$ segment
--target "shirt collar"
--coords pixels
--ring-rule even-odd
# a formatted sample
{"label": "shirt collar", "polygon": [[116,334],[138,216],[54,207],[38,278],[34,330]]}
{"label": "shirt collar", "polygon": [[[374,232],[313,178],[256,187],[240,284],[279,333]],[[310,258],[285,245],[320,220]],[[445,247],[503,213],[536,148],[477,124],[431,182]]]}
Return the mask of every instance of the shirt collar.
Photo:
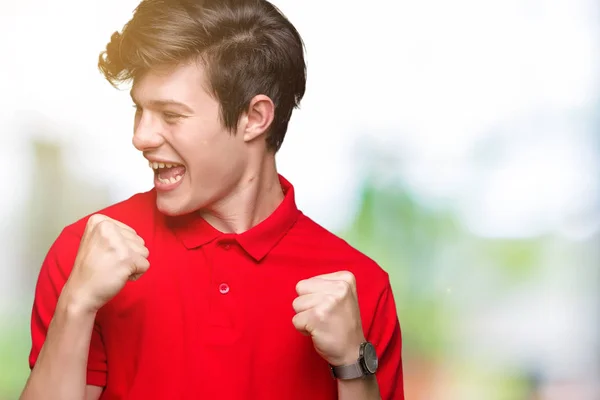
{"label": "shirt collar", "polygon": [[194,249],[202,246],[217,239],[234,240],[251,256],[257,261],[262,260],[286,234],[296,221],[300,212],[296,206],[294,188],[283,176],[279,175],[279,179],[284,195],[284,199],[272,214],[263,221],[249,230],[240,234],[225,234],[214,228],[196,213],[178,217],[166,217],[167,224],[187,249]]}

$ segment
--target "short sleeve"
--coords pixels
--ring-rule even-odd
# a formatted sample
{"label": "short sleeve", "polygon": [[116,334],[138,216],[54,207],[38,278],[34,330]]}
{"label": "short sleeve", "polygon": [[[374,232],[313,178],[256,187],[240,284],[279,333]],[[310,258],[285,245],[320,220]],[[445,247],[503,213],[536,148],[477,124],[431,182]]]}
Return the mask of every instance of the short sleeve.
{"label": "short sleeve", "polygon": [[379,360],[378,370],[376,376],[382,400],[404,400],[404,393],[402,359],[402,344],[401,331],[395,303],[391,287],[389,283],[383,291],[379,299],[372,323],[367,333],[367,338],[374,346],[377,352]]}
{"label": "short sleeve", "polygon": [[[46,338],[49,325],[53,317],[59,296],[70,273],[77,253],[81,236],[74,232],[65,229],[54,242],[47,254],[42,264],[37,281],[34,298],[31,320],[31,333],[32,345],[29,357],[29,367],[33,368]],[[96,321],[92,334],[88,361],[87,384],[97,386],[105,386],[107,370],[106,356],[101,335],[101,329]]]}

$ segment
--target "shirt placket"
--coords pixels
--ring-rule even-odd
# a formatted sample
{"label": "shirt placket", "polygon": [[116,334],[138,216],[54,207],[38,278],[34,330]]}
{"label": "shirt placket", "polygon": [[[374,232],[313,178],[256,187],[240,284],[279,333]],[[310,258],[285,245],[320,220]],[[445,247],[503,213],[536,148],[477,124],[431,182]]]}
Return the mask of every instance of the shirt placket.
{"label": "shirt placket", "polygon": [[236,301],[239,297],[239,292],[238,281],[235,274],[237,259],[236,254],[238,250],[237,245],[234,239],[226,236],[208,245],[208,259],[210,268],[209,301],[209,329],[211,333],[208,341],[221,344],[233,343],[239,335],[239,328],[238,319],[239,307],[237,307]]}

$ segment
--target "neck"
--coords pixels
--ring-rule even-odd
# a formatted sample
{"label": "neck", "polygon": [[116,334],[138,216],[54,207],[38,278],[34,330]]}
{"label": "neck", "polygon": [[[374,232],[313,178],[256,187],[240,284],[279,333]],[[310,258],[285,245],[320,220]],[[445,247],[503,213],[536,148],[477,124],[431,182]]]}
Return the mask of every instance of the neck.
{"label": "neck", "polygon": [[242,233],[257,225],[271,215],[283,200],[284,196],[280,183],[273,155],[264,158],[261,164],[249,170],[244,174],[235,188],[230,194],[207,209],[201,212],[202,217],[217,230],[226,233]]}

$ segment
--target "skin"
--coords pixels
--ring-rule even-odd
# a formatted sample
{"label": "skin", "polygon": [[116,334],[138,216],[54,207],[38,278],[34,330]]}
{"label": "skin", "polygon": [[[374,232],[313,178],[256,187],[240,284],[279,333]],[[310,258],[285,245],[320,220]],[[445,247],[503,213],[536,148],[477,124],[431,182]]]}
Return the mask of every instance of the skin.
{"label": "skin", "polygon": [[[292,321],[296,329],[303,334],[311,336],[316,351],[332,365],[347,365],[356,362],[359,356],[359,345],[365,341],[358,303],[355,276],[346,270],[335,273],[317,276],[297,283],[296,290],[299,296],[293,301],[293,306],[296,313]],[[339,400],[380,399],[378,384],[374,376],[364,379],[348,380],[344,381],[338,380],[338,396]]]}
{"label": "skin", "polygon": [[[158,190],[157,205],[160,211],[168,215],[178,215],[199,210],[207,221],[220,230],[226,232],[243,232],[266,218],[279,205],[283,197],[277,174],[274,155],[266,149],[264,138],[274,116],[274,105],[267,96],[259,95],[252,100],[247,111],[241,117],[235,132],[230,132],[221,125],[219,102],[207,92],[202,66],[197,63],[189,63],[162,73],[148,73],[135,83],[131,93],[137,108],[135,119],[133,145],[150,161],[167,160],[185,165],[186,172],[179,186],[173,190],[165,191]],[[162,105],[161,101],[173,100],[186,106]]]}
{"label": "skin", "polygon": [[[265,137],[274,115],[274,105],[266,95],[255,95],[233,133],[222,127],[218,101],[207,92],[203,68],[199,63],[191,62],[167,69],[149,72],[136,81],[131,92],[136,109],[134,127],[133,144],[148,161],[178,164],[186,168],[178,184],[163,185],[155,178],[157,193],[157,207],[165,214],[175,216],[197,211],[212,225],[223,232],[244,232],[268,217],[278,206],[284,198],[279,181],[273,153],[266,148]],[[89,219],[72,272],[59,299],[46,341],[21,397],[22,400],[53,399],[98,400],[103,388],[86,385],[87,356],[96,312],[121,290],[127,281],[139,278],[148,268],[148,251],[143,240],[128,226],[102,215],[96,215]],[[317,352],[333,366],[356,362],[359,346],[364,339],[356,293],[356,284],[351,272],[340,272],[300,281],[296,287],[298,295],[293,304],[296,313],[292,322],[299,332],[311,336]],[[380,399],[375,377],[350,381],[338,381],[339,400]]]}

